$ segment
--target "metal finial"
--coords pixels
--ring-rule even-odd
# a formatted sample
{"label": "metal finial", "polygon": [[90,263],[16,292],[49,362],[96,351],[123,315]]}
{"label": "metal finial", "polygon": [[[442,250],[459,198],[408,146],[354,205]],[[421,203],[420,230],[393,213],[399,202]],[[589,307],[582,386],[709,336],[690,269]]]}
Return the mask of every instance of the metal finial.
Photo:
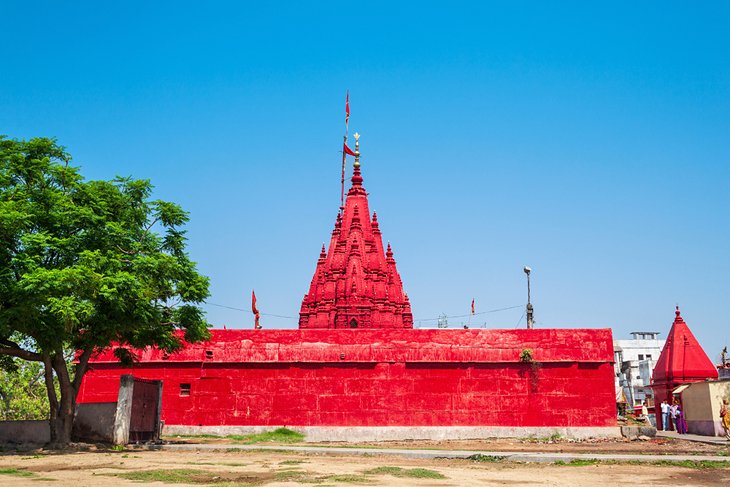
{"label": "metal finial", "polygon": [[355,150],[355,160],[354,165],[355,169],[360,167],[359,158],[360,154],[359,149],[359,142],[360,134],[356,132],[354,135],[355,141],[356,139]]}

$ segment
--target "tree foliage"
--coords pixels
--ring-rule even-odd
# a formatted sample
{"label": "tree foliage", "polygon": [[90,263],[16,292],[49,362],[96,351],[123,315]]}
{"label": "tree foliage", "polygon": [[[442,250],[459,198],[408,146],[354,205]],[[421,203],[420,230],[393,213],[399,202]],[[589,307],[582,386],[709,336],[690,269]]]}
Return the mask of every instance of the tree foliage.
{"label": "tree foliage", "polygon": [[[188,221],[188,214],[174,203],[151,199],[152,187],[149,181],[120,178],[109,181],[85,181],[77,168],[70,165],[70,156],[53,139],[39,138],[23,141],[0,137],[0,354],[43,363],[51,410],[52,436],[55,427],[59,443],[68,442],[76,396],[92,352],[115,344],[115,354],[122,362],[134,360],[133,350],[151,345],[172,352],[183,346],[178,330],[184,330],[184,340],[194,342],[208,337],[207,324],[198,305],[208,296],[208,279],[200,275],[186,253],[184,224]],[[67,363],[63,351],[69,348],[78,352],[75,363]],[[52,381],[54,371],[60,383],[60,398],[53,392]]]}
{"label": "tree foliage", "polygon": [[0,356],[0,421],[23,420],[40,420],[47,419],[49,415],[48,395],[45,387],[44,378],[43,364],[39,362],[31,362],[13,358],[9,356]]}

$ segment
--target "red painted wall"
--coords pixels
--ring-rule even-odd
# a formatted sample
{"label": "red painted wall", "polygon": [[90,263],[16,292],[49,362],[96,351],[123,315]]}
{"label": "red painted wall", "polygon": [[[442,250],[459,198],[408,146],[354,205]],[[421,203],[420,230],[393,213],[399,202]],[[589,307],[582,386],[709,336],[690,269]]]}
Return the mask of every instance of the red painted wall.
{"label": "red painted wall", "polygon": [[[120,374],[130,373],[138,377],[164,380],[162,420],[171,425],[397,426],[616,426],[611,330],[552,330],[215,330],[211,342],[187,346],[186,350],[166,358],[159,351],[147,350],[141,353],[142,362],[131,368],[122,368],[108,352],[96,358],[82,385],[78,402],[103,402],[116,400]],[[521,350],[531,348],[538,367],[518,361]],[[180,384],[190,384],[190,396],[181,396]]]}

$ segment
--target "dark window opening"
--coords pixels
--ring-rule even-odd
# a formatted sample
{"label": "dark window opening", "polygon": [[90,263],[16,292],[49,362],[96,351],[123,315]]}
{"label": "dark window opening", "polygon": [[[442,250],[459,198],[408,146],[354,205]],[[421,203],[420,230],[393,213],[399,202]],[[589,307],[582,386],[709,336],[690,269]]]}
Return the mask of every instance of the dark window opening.
{"label": "dark window opening", "polygon": [[185,397],[190,396],[191,392],[191,384],[185,384],[181,383],[180,386],[180,395],[181,397]]}
{"label": "dark window opening", "polygon": [[212,359],[213,357],[213,351],[211,350],[206,350],[205,354],[207,359]]}
{"label": "dark window opening", "polygon": [[350,328],[357,328],[358,326],[358,322],[354,318],[350,321],[349,326],[350,324]]}

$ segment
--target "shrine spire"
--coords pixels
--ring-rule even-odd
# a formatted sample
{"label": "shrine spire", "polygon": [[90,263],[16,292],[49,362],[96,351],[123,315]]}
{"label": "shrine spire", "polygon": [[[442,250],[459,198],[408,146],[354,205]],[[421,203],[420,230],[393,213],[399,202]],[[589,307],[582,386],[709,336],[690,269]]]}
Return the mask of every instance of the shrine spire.
{"label": "shrine spire", "polygon": [[346,194],[332,233],[328,251],[322,248],[309,289],[301,304],[299,328],[413,328],[413,320],[409,301],[402,284],[390,244],[385,252],[377,215],[369,213],[368,194],[364,187],[360,161],[359,134],[355,132],[354,158],[352,184]]}

